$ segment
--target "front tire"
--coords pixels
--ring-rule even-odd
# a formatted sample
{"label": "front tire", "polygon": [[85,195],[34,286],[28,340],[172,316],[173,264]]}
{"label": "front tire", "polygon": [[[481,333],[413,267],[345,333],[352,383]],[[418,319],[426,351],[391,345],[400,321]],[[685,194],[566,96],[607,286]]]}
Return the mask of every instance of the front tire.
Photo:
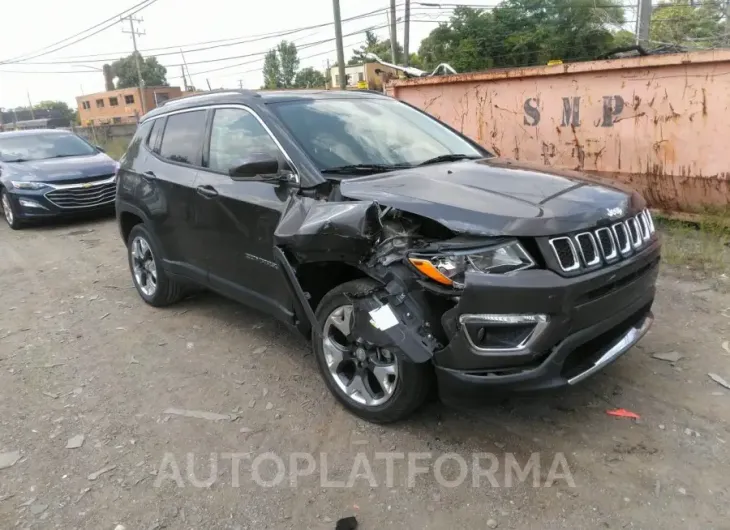
{"label": "front tire", "polygon": [[144,225],[139,223],[130,232],[127,243],[129,264],[135,286],[140,297],[148,304],[157,307],[161,307],[177,303],[184,295],[183,285],[168,276],[162,266],[159,252],[155,247],[153,241]]}
{"label": "front tire", "polygon": [[359,417],[374,423],[388,423],[401,420],[409,416],[424,403],[429,393],[433,377],[432,366],[428,363],[418,364],[405,360],[402,352],[396,348],[385,349],[358,341],[352,330],[353,315],[351,295],[367,293],[378,287],[378,283],[370,279],[358,279],[338,286],[325,295],[317,308],[316,317],[322,326],[320,338],[313,334],[313,350],[322,376],[329,389],[346,408]]}
{"label": "front tire", "polygon": [[19,219],[16,211],[13,205],[8,192],[4,189],[0,189],[0,207],[2,210],[3,216],[10,228],[14,230],[18,230],[22,228],[22,223]]}

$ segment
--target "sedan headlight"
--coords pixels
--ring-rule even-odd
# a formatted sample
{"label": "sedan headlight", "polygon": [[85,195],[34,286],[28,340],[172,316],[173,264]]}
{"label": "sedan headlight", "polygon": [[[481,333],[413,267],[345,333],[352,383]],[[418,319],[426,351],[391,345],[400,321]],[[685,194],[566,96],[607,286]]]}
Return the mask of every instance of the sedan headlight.
{"label": "sedan headlight", "polygon": [[409,255],[409,261],[416,269],[429,278],[441,284],[460,288],[464,287],[465,275],[466,271],[481,272],[487,274],[502,274],[532,267],[535,263],[518,241],[511,241],[486,248],[433,255],[425,255],[413,254]]}
{"label": "sedan headlight", "polygon": [[44,184],[46,183],[29,181],[29,182],[20,181],[16,182],[17,181],[11,181],[13,188],[24,190],[37,190],[45,188],[48,185]]}

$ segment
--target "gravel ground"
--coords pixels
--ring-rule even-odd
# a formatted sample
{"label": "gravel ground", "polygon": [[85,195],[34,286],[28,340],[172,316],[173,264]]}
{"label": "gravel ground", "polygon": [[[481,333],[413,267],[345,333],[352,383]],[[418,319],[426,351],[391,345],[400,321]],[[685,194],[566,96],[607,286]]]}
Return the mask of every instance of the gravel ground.
{"label": "gravel ground", "polygon": [[[209,293],[164,310],[145,306],[134,290],[114,220],[104,219],[14,232],[0,228],[0,528],[156,529],[333,528],[338,518],[355,515],[362,529],[502,528],[517,529],[639,528],[730,529],[730,391],[707,375],[713,372],[730,382],[730,300],[722,275],[712,282],[695,280],[678,270],[665,268],[660,279],[655,325],[649,335],[623,359],[578,388],[547,395],[513,398],[469,410],[454,411],[434,401],[406,423],[382,428],[349,416],[325,391],[306,343],[270,318]],[[473,454],[488,453],[477,462],[483,470],[495,465],[494,484],[473,470]],[[620,407],[640,414],[640,420],[611,417],[605,411]],[[390,475],[384,457],[375,453],[395,453]],[[309,463],[315,467],[313,474],[294,475]],[[416,464],[429,470],[409,477]],[[526,472],[521,481],[511,464]],[[673,362],[652,357],[666,353]]]}

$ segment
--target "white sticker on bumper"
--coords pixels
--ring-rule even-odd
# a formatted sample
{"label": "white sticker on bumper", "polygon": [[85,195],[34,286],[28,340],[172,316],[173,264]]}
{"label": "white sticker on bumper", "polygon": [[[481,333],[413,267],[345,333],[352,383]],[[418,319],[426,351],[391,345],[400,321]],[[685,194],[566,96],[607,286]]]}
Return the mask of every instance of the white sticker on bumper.
{"label": "white sticker on bumper", "polygon": [[385,305],[375,310],[369,312],[371,319],[371,324],[378,329],[382,331],[389,329],[400,323],[389,305]]}

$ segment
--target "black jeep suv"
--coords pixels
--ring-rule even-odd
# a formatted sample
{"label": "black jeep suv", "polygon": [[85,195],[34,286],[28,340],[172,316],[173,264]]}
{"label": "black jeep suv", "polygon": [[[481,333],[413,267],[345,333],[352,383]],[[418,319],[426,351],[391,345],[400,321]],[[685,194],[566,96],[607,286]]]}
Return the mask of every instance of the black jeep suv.
{"label": "black jeep suv", "polygon": [[146,115],[121,163],[117,184],[117,214],[136,288],[145,302],[157,307],[178,301],[192,287],[204,287],[267,312],[311,338],[314,352],[325,382],[336,398],[357,415],[379,423],[405,418],[424,401],[433,382],[444,400],[460,401],[503,390],[537,390],[575,384],[617,359],[644,335],[654,319],[651,312],[661,247],[651,216],[641,195],[578,173],[497,158],[440,121],[408,105],[376,93],[311,91],[274,92],[222,91],[173,100]]}

